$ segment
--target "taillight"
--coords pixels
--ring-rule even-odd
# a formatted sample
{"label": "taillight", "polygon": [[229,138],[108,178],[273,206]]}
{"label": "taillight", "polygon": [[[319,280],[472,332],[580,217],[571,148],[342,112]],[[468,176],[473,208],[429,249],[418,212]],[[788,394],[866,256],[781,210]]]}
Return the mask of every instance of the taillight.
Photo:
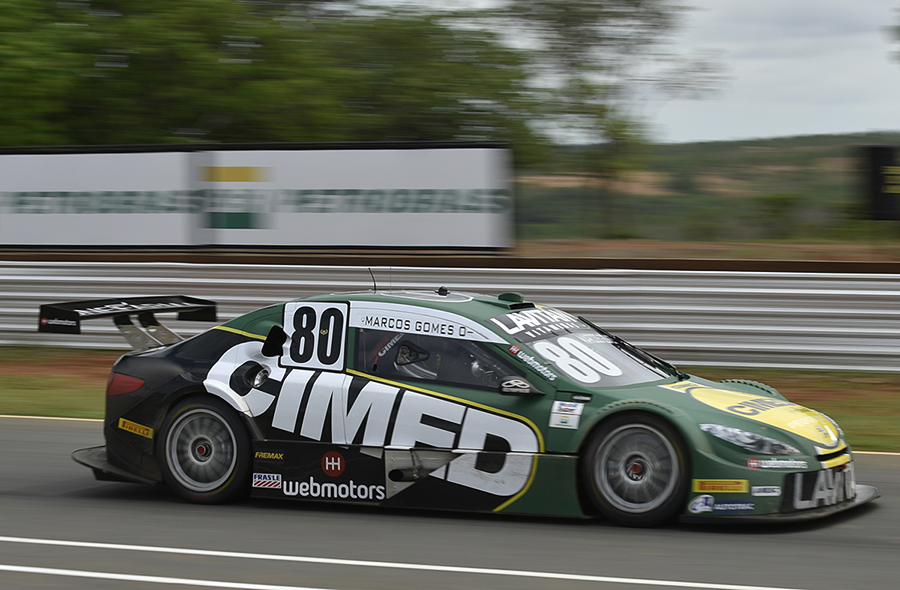
{"label": "taillight", "polygon": [[144,380],[129,376],[117,373],[111,373],[107,385],[106,393],[107,397],[130,393],[135,391],[145,384]]}

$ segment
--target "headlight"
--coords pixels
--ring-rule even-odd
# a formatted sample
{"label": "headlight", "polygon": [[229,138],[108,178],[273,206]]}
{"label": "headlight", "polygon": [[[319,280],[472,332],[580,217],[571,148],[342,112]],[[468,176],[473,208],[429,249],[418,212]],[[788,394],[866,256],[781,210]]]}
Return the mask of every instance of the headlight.
{"label": "headlight", "polygon": [[798,455],[802,454],[799,450],[792,446],[774,439],[735,428],[716,424],[700,424],[701,430],[753,453],[773,455]]}
{"label": "headlight", "polygon": [[819,413],[830,421],[835,428],[839,435],[840,439],[845,439],[844,433],[843,432],[841,428],[837,422],[829,416],[820,412]]}

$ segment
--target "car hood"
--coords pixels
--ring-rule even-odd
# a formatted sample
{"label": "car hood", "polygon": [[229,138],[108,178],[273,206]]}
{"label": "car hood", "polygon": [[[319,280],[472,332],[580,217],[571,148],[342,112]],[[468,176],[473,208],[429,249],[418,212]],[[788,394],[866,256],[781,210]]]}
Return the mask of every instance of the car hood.
{"label": "car hood", "polygon": [[726,413],[786,431],[813,443],[819,447],[833,451],[841,444],[842,436],[836,424],[826,416],[816,411],[780,398],[763,394],[759,395],[712,387],[691,381],[685,381],[668,385],[662,387],[686,393],[700,403]]}

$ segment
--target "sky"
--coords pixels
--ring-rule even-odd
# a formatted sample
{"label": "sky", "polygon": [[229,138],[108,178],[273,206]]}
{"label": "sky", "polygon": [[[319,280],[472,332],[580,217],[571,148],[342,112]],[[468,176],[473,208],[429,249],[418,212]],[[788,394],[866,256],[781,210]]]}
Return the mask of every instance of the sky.
{"label": "sky", "polygon": [[703,100],[660,101],[642,106],[652,140],[674,143],[874,131],[900,131],[900,59],[891,55],[900,51],[900,42],[895,43],[888,28],[900,24],[900,0],[681,0],[682,4],[698,8],[688,13],[675,45],[681,52],[714,51],[727,76],[719,90]]}

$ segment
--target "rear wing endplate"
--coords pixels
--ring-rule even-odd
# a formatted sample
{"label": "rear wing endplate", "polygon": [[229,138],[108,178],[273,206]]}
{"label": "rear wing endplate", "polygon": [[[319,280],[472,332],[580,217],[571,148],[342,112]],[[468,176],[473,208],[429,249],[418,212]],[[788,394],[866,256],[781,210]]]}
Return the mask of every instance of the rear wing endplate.
{"label": "rear wing endplate", "polygon": [[[215,302],[188,296],[151,296],[77,301],[40,305],[38,331],[71,334],[81,334],[81,320],[111,317],[116,326],[135,350],[142,350],[176,343],[184,339],[160,324],[153,314],[165,312],[177,312],[179,321],[206,321],[215,322],[217,318]],[[131,316],[137,316],[140,328],[132,323]]]}

